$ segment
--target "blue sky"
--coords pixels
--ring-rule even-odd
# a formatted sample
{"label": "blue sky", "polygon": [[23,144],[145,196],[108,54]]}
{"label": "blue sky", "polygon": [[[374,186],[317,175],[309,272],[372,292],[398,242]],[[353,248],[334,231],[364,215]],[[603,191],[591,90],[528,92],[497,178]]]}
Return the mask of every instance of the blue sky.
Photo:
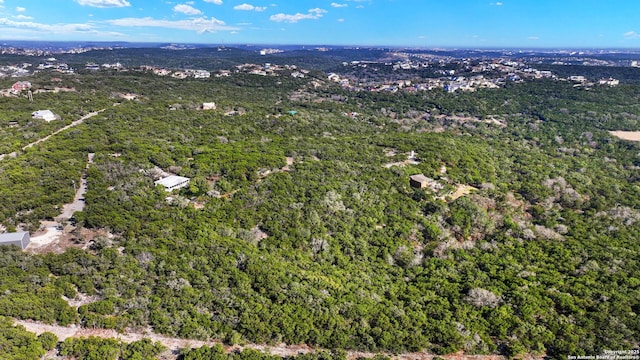
{"label": "blue sky", "polygon": [[143,0],[0,0],[0,40],[58,40],[211,43],[376,45],[435,47],[503,47],[640,48],[640,0],[343,0],[197,0],[187,1]]}

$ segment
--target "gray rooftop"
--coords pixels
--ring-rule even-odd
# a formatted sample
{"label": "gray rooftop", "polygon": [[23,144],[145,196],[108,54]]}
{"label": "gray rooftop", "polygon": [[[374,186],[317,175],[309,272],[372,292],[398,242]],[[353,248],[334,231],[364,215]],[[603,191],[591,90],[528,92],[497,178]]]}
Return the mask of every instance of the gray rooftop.
{"label": "gray rooftop", "polygon": [[27,232],[15,232],[13,233],[6,233],[0,234],[0,245],[4,246],[7,245],[14,245],[18,246],[23,250],[29,245],[30,241],[30,234]]}
{"label": "gray rooftop", "polygon": [[0,243],[4,242],[21,241],[22,241],[25,236],[29,236],[29,232],[17,232],[13,233],[4,233],[0,234]]}
{"label": "gray rooftop", "polygon": [[433,180],[427,177],[423,174],[416,174],[416,175],[409,176],[411,180],[422,183],[425,182],[431,181]]}

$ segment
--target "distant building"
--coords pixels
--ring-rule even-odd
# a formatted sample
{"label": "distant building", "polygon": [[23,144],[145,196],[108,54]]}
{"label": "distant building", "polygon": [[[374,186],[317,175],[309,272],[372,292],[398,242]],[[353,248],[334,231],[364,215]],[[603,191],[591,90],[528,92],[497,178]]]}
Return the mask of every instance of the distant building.
{"label": "distant building", "polygon": [[100,68],[100,66],[96,63],[87,63],[85,66],[86,69],[89,70],[99,70]]}
{"label": "distant building", "polygon": [[549,78],[554,77],[553,73],[550,71],[539,71],[540,76],[542,77]]}
{"label": "distant building", "polygon": [[45,122],[49,122],[57,119],[57,117],[54,113],[49,110],[39,110],[32,113],[32,117],[35,119],[41,119],[47,121]]}
{"label": "distant building", "polygon": [[331,74],[328,74],[327,78],[332,81],[339,82],[340,80],[340,76],[334,73],[329,73]]}
{"label": "distant building", "polygon": [[418,174],[410,176],[410,185],[415,188],[423,189],[425,188],[429,188],[433,191],[436,192],[442,189],[443,185],[433,179],[427,177],[422,174]]}
{"label": "distant building", "polygon": [[169,192],[173,190],[178,189],[185,187],[189,185],[190,179],[188,178],[175,175],[172,175],[154,182],[155,185],[161,185],[166,188],[164,189]]}
{"label": "distant building", "polygon": [[418,174],[410,176],[410,184],[412,187],[419,188],[425,188],[428,186],[430,179],[422,174]]}
{"label": "distant building", "polygon": [[14,233],[6,233],[0,234],[0,245],[6,245],[4,246],[12,245],[20,246],[19,247],[24,250],[30,242],[30,236],[28,232],[16,232]]}
{"label": "distant building", "polygon": [[202,104],[202,109],[205,110],[216,110],[217,106],[216,106],[215,102],[207,102]]}
{"label": "distant building", "polygon": [[171,76],[178,79],[184,79],[188,77],[188,74],[186,72],[180,71],[175,71]]}
{"label": "distant building", "polygon": [[12,87],[11,91],[14,93],[20,93],[21,91],[30,89],[32,86],[30,82],[26,81],[18,81],[12,85]]}
{"label": "distant building", "polygon": [[119,96],[124,99],[131,101],[136,99],[138,95],[130,93],[125,93],[127,94],[120,94]]}
{"label": "distant building", "polygon": [[599,84],[602,85],[614,86],[618,86],[619,85],[619,81],[618,79],[608,78],[609,79],[604,78],[604,79],[599,80]]}

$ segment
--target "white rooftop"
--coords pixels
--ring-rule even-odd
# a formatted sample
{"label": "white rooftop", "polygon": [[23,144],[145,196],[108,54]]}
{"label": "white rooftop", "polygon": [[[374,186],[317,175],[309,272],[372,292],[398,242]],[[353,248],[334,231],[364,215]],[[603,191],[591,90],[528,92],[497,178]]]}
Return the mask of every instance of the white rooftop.
{"label": "white rooftop", "polygon": [[188,178],[175,175],[172,175],[165,178],[158,180],[153,183],[156,185],[161,185],[165,187],[166,188],[173,188],[179,185],[189,181],[190,179]]}
{"label": "white rooftop", "polygon": [[32,113],[32,117],[35,118],[42,119],[48,122],[56,119],[56,116],[52,111],[48,110],[39,110]]}

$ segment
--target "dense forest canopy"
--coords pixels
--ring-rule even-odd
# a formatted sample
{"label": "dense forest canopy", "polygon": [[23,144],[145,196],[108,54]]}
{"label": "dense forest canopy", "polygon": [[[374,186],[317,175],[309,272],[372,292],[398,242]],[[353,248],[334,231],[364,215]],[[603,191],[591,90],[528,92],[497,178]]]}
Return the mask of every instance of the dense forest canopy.
{"label": "dense forest canopy", "polygon": [[[74,91],[37,93],[31,102],[24,97],[0,97],[0,154],[16,153],[0,160],[0,222],[7,229],[39,230],[43,221],[52,221],[74,197],[73,183],[87,173],[86,207],[75,215],[73,230],[66,230],[76,243],[58,253],[23,252],[11,247],[0,247],[0,312],[4,339],[13,338],[10,318],[119,330],[148,329],[171,336],[196,339],[221,339],[228,344],[245,342],[307,344],[326,349],[350,349],[395,353],[424,350],[443,355],[461,350],[471,354],[546,355],[555,358],[637,347],[640,330],[640,145],[613,137],[608,130],[640,131],[640,91],[635,78],[616,87],[577,88],[570,83],[546,79],[508,83],[502,88],[450,94],[442,90],[390,93],[346,90],[316,70],[303,77],[242,74],[204,79],[178,79],[139,72],[100,72],[69,75],[39,73],[28,78],[34,88],[73,87]],[[164,350],[160,344],[83,339],[61,342],[60,354],[87,359],[86,349],[102,349],[105,358],[153,358]],[[37,359],[55,340],[22,334],[15,351]],[[153,183],[160,171],[191,178],[189,186],[170,193]],[[91,112],[105,111],[27,150],[21,148]],[[225,358],[219,347],[184,351],[183,359]],[[62,118],[49,123],[31,118],[31,112],[49,108]],[[409,176],[422,173],[434,182],[424,190],[410,186]],[[91,302],[73,307],[68,299],[91,297]],[[218,109],[201,111],[202,103],[214,101]],[[267,355],[244,353],[228,357],[261,358]],[[82,230],[105,234],[86,239]],[[14,80],[4,78],[0,87],[8,88]],[[120,98],[124,93],[136,94],[134,101]],[[315,357],[341,358],[326,352]],[[87,166],[88,153],[96,156]]]}

